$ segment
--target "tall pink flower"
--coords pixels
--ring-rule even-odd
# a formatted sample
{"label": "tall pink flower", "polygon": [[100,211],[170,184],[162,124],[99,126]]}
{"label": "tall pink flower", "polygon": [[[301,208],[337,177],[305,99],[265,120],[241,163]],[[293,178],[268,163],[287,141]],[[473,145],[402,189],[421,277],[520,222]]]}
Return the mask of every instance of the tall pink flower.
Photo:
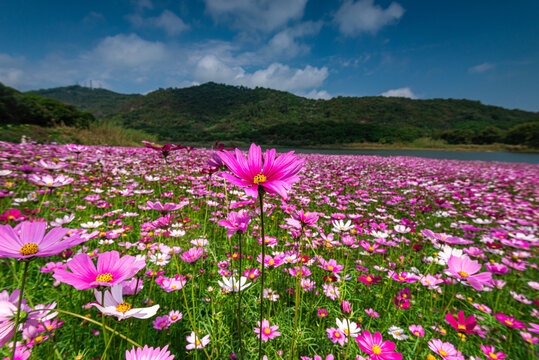
{"label": "tall pink flower", "polygon": [[228,220],[219,220],[218,225],[227,228],[227,237],[230,239],[236,232],[240,231],[244,233],[246,231],[251,218],[248,211],[244,209],[237,212],[233,211],[227,215]]}
{"label": "tall pink flower", "polygon": [[246,187],[245,191],[247,195],[257,199],[260,185],[267,193],[276,193],[286,198],[288,192],[293,184],[299,181],[298,172],[302,169],[305,159],[298,160],[293,151],[275,158],[276,149],[266,150],[264,157],[262,154],[261,148],[253,143],[249,149],[248,160],[239,149],[235,149],[235,157],[231,152],[227,151],[219,152],[218,155],[233,174],[222,172],[218,174],[233,184],[242,187]]}
{"label": "tall pink flower", "polygon": [[370,360],[402,360],[402,354],[394,351],[396,347],[395,343],[389,341],[384,341],[381,335],[378,331],[373,335],[368,331],[363,331],[361,335],[356,337],[355,339],[358,343],[360,349],[364,352],[370,355]]}
{"label": "tall pink flower", "polygon": [[260,322],[257,322],[259,326],[258,328],[254,327],[254,331],[257,335],[257,338],[263,337],[262,338],[263,341],[266,342],[270,339],[274,339],[274,338],[279,336],[282,334],[278,331],[279,327],[278,325],[269,326],[269,322],[267,319],[263,319],[262,324],[260,327]]}
{"label": "tall pink flower", "polygon": [[0,258],[7,257],[20,259],[24,259],[36,257],[42,257],[56,255],[65,250],[86,241],[87,240],[77,235],[72,235],[64,240],[65,236],[71,229],[57,228],[53,228],[45,235],[47,224],[46,222],[22,222],[13,228],[9,225],[0,225]]}
{"label": "tall pink flower", "polygon": [[447,271],[454,277],[466,281],[476,290],[481,291],[483,285],[491,285],[492,277],[492,273],[486,272],[475,274],[480,270],[482,266],[478,261],[472,260],[466,255],[460,257],[451,255],[447,262],[448,269]]}
{"label": "tall pink flower", "polygon": [[154,349],[153,347],[148,347],[146,344],[143,349],[133,347],[131,351],[126,351],[125,356],[125,360],[174,360],[174,355],[170,355],[172,354],[167,350],[168,346],[167,344],[162,350],[158,347]]}
{"label": "tall pink flower", "polygon": [[145,261],[139,260],[132,256],[126,255],[120,258],[119,253],[116,251],[102,253],[98,255],[97,268],[92,261],[89,255],[85,253],[75,255],[67,264],[70,271],[59,269],[52,276],[57,280],[69,284],[79,290],[91,289],[100,286],[112,286],[133,277],[138,271],[145,267]]}
{"label": "tall pink flower", "polygon": [[475,333],[475,329],[477,325],[476,319],[472,316],[465,317],[464,311],[459,311],[457,320],[453,315],[448,313],[445,317],[447,322],[452,326],[459,332],[464,332],[470,334]]}

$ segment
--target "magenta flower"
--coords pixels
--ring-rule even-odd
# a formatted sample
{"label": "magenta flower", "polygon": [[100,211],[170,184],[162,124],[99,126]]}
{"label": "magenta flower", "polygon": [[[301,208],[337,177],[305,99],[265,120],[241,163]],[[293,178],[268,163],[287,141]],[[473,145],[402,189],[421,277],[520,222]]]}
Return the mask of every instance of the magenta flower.
{"label": "magenta flower", "polygon": [[181,290],[185,285],[187,281],[185,277],[181,275],[176,274],[174,278],[171,278],[159,276],[155,281],[161,286],[161,288],[167,292],[173,292],[171,291]]}
{"label": "magenta flower", "polygon": [[285,220],[288,224],[288,225],[293,227],[297,229],[301,229],[305,226],[313,226],[318,221],[319,217],[317,213],[309,212],[305,213],[303,209],[295,212],[291,214],[292,218],[286,218]]}
{"label": "magenta flower", "polygon": [[200,339],[198,336],[196,336],[194,332],[190,332],[192,333],[188,336],[186,338],[189,344],[185,346],[187,350],[200,349],[204,348],[210,341],[210,335],[206,335],[206,336]]}
{"label": "magenta flower", "polygon": [[31,174],[28,179],[33,182],[40,186],[53,187],[58,187],[67,185],[73,182],[74,179],[61,174],[55,177],[49,174],[40,176],[36,174]]}
{"label": "magenta flower", "polygon": [[464,332],[470,334],[475,333],[475,329],[477,325],[477,320],[472,316],[468,316],[466,319],[463,311],[459,311],[458,316],[458,320],[452,315],[448,313],[445,317],[447,322],[452,326],[459,332]]}
{"label": "magenta flower", "polygon": [[489,346],[479,345],[484,354],[486,355],[488,359],[493,360],[499,360],[503,359],[507,357],[508,356],[501,351],[496,352],[494,346]]}
{"label": "magenta flower", "polygon": [[499,321],[505,325],[509,327],[518,329],[522,329],[526,328],[525,323],[515,320],[515,318],[507,316],[503,313],[499,313],[494,315],[495,318]]}
{"label": "magenta flower", "polygon": [[56,255],[65,250],[86,241],[87,240],[77,235],[72,235],[66,239],[63,237],[71,230],[62,228],[53,228],[45,235],[47,224],[46,222],[25,222],[19,223],[14,229],[9,225],[0,225],[0,258],[8,257],[12,258],[23,259]]}
{"label": "magenta flower", "polygon": [[287,199],[287,193],[293,184],[300,180],[297,174],[302,168],[305,160],[299,160],[293,155],[293,151],[275,158],[276,149],[266,150],[264,157],[262,154],[261,148],[253,143],[249,149],[248,160],[239,149],[235,149],[235,156],[231,153],[227,151],[219,152],[218,155],[233,174],[222,172],[218,174],[236,186],[247,187],[245,190],[246,195],[257,199],[260,185],[267,193],[276,193]]}
{"label": "magenta flower", "polygon": [[227,214],[228,220],[219,220],[218,225],[227,228],[227,237],[230,239],[236,232],[240,231],[244,233],[246,231],[251,218],[248,211],[244,209],[237,212],[233,211]]}
{"label": "magenta flower", "polygon": [[146,206],[147,209],[158,210],[156,211],[165,212],[174,211],[182,208],[182,207],[186,205],[185,201],[179,204],[173,203],[167,203],[163,204],[158,200],[154,202],[150,201],[147,201]]}
{"label": "magenta flower", "polygon": [[425,335],[425,331],[423,327],[420,325],[410,325],[409,327],[409,331],[413,334],[418,337],[422,337]]}
{"label": "magenta flower", "polygon": [[146,344],[143,349],[133,347],[131,351],[126,351],[125,356],[125,360],[174,360],[174,355],[170,355],[172,354],[167,350],[168,346],[167,344],[163,349],[150,347],[150,349]]}
{"label": "magenta flower", "polygon": [[491,285],[492,277],[492,273],[486,272],[475,274],[480,270],[482,266],[478,261],[472,260],[466,255],[459,257],[451,255],[447,262],[448,272],[454,277],[466,281],[476,290],[481,291],[483,285]]}
{"label": "magenta flower", "polygon": [[161,153],[165,160],[166,160],[170,152],[185,148],[185,146],[180,145],[176,146],[172,144],[166,144],[162,146],[152,145],[147,141],[141,141],[144,143],[145,147],[149,148],[153,150],[161,152]]}
{"label": "magenta flower", "polygon": [[98,254],[97,269],[89,255],[84,253],[75,255],[67,264],[70,271],[59,269],[52,276],[57,280],[69,284],[79,290],[91,289],[100,286],[112,286],[133,277],[138,271],[145,267],[145,261],[136,259],[135,257],[128,255],[121,257],[117,251],[112,251]]}
{"label": "magenta flower", "polygon": [[265,342],[276,337],[280,336],[282,334],[278,331],[279,327],[280,326],[276,325],[270,326],[268,320],[263,318],[262,325],[261,327],[259,321],[257,322],[259,327],[254,327],[254,332],[258,335],[255,337],[259,338],[262,337],[262,340]]}
{"label": "magenta flower", "polygon": [[326,331],[328,337],[334,344],[339,343],[339,345],[344,346],[344,344],[348,341],[347,338],[346,334],[340,329],[331,327],[332,328],[327,328]]}
{"label": "magenta flower", "polygon": [[402,354],[400,353],[394,352],[396,347],[395,343],[389,341],[384,341],[381,335],[378,331],[373,335],[368,331],[363,331],[361,335],[355,338],[358,344],[360,349],[364,352],[370,355],[371,360],[402,360]]}
{"label": "magenta flower", "polygon": [[335,259],[331,259],[328,261],[320,257],[319,261],[320,265],[317,265],[323,269],[332,272],[336,274],[340,273],[344,268],[344,265],[338,265]]}

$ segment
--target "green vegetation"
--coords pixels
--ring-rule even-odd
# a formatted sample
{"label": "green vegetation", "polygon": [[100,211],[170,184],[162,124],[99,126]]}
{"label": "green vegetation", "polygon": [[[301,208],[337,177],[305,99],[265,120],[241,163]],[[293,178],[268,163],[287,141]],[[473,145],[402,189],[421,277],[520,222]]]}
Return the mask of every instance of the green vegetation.
{"label": "green vegetation", "polygon": [[[197,142],[220,140],[261,143],[286,146],[317,146],[322,144],[373,143],[385,144],[404,143],[412,144],[419,139],[429,138],[434,142],[453,144],[486,144],[501,143],[525,145],[529,147],[537,147],[539,114],[484,105],[477,101],[448,99],[416,100],[404,98],[369,97],[339,97],[328,100],[315,100],[303,98],[286,92],[262,88],[251,89],[244,87],[208,83],[198,86],[179,89],[160,89],[146,95],[124,95],[101,89],[92,89],[75,86],[36,91],[40,95],[49,96],[88,111],[100,118],[108,119],[121,126],[137,129],[158,135],[162,141]],[[523,130],[526,136],[519,136]]]}
{"label": "green vegetation", "polygon": [[42,126],[71,126],[81,128],[87,128],[95,119],[91,113],[87,112],[82,112],[73,106],[64,104],[57,100],[46,98],[30,93],[22,93],[12,88],[5,86],[0,83],[0,124],[30,124]]}

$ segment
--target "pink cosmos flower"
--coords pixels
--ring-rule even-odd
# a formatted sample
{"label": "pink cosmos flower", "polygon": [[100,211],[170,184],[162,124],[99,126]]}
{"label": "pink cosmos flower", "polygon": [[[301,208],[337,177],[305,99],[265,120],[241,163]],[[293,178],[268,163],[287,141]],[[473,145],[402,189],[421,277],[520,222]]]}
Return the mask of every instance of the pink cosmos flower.
{"label": "pink cosmos flower", "polygon": [[452,326],[458,331],[461,332],[461,331],[470,334],[475,333],[474,329],[477,325],[476,319],[472,316],[465,318],[465,315],[463,311],[459,311],[458,316],[458,320],[452,315],[448,313],[445,317],[447,322]]}
{"label": "pink cosmos flower", "polygon": [[64,236],[71,230],[62,228],[53,228],[45,235],[47,224],[46,222],[25,222],[19,223],[14,229],[9,225],[0,225],[0,258],[8,257],[12,258],[23,259],[56,255],[65,250],[86,241],[87,240],[77,235],[72,235],[64,240]]}
{"label": "pink cosmos flower", "polygon": [[515,318],[507,316],[506,315],[502,313],[498,313],[493,316],[499,321],[505,325],[509,327],[518,329],[522,329],[526,328],[525,324],[523,322],[515,320]]}
{"label": "pink cosmos flower", "polygon": [[131,351],[126,351],[125,356],[125,360],[174,360],[174,355],[170,355],[172,354],[167,350],[168,346],[167,344],[163,349],[150,347],[150,349],[146,344],[143,349],[133,347]]}
{"label": "pink cosmos flower", "polygon": [[74,179],[61,174],[55,177],[48,175],[43,175],[31,174],[28,179],[36,184],[41,186],[52,187],[58,187],[67,185],[73,182]]}
{"label": "pink cosmos flower", "polygon": [[472,303],[472,306],[479,310],[488,314],[491,314],[492,312],[491,308],[483,304]]}
{"label": "pink cosmos flower", "polygon": [[315,355],[313,358],[305,356],[301,356],[300,359],[300,360],[334,360],[334,358],[333,354],[330,354],[324,359],[320,356],[319,355]]}
{"label": "pink cosmos flower", "polygon": [[161,152],[161,153],[165,160],[166,160],[171,151],[175,151],[181,149],[186,147],[181,145],[176,146],[172,144],[166,144],[162,146],[153,145],[151,144],[147,141],[142,141],[147,148],[157,151]]}
{"label": "pink cosmos flower", "polygon": [[154,202],[150,201],[147,201],[146,206],[147,209],[156,210],[161,212],[165,212],[174,211],[180,209],[184,206],[186,205],[186,203],[182,203],[178,204],[174,203],[167,203],[163,204],[158,200]]}
{"label": "pink cosmos flower", "polygon": [[480,270],[482,266],[478,261],[472,260],[466,255],[459,257],[451,255],[447,262],[448,272],[454,277],[466,281],[476,290],[481,291],[484,284],[485,285],[491,285],[492,277],[492,273],[486,272],[475,274]]}
{"label": "pink cosmos flower", "polygon": [[291,226],[297,229],[301,229],[305,226],[312,226],[318,221],[319,217],[317,213],[309,212],[305,213],[303,209],[295,212],[291,214],[292,218],[286,218],[285,220],[289,226]]}
{"label": "pink cosmos flower", "polygon": [[210,335],[207,335],[201,339],[200,339],[196,336],[194,332],[190,332],[192,333],[188,336],[186,338],[188,342],[188,345],[186,345],[186,349],[188,350],[197,349],[201,349],[205,347],[210,341]]}
{"label": "pink cosmos flower", "polygon": [[539,342],[539,338],[538,337],[534,337],[531,333],[521,331],[520,333],[523,339],[527,342],[531,344],[535,344]]}
{"label": "pink cosmos flower", "polygon": [[168,327],[172,324],[170,323],[168,315],[165,315],[161,317],[156,317],[155,320],[152,321],[153,327],[155,329],[159,330],[168,329]]}
{"label": "pink cosmos flower", "polygon": [[396,347],[395,343],[389,341],[384,341],[381,335],[378,331],[373,335],[368,331],[363,331],[361,335],[355,338],[358,344],[360,349],[364,352],[370,355],[371,360],[402,360],[402,354],[400,353],[394,352]]}
{"label": "pink cosmos flower", "polygon": [[276,149],[266,150],[264,157],[262,154],[261,148],[253,143],[249,149],[248,160],[239,149],[235,149],[235,157],[231,152],[225,151],[217,153],[221,159],[233,174],[222,172],[218,174],[236,186],[246,187],[245,191],[246,195],[256,199],[258,196],[260,185],[267,193],[276,193],[285,198],[292,185],[300,180],[297,175],[302,168],[305,160],[298,160],[293,151],[275,158]]}
{"label": "pink cosmos flower", "polygon": [[244,233],[246,231],[251,218],[248,211],[244,209],[237,212],[233,211],[227,215],[228,220],[219,220],[218,225],[227,228],[227,237],[230,239],[236,232],[240,231]]}
{"label": "pink cosmos flower", "polygon": [[368,314],[366,315],[368,315],[374,318],[379,318],[379,314],[371,308],[363,310]]}
{"label": "pink cosmos flower", "polygon": [[193,247],[181,254],[180,257],[183,261],[190,263],[192,263],[196,261],[203,255],[204,249],[199,247]]}
{"label": "pink cosmos flower", "polygon": [[[24,360],[28,359],[31,355],[31,349],[26,347],[16,347],[14,356],[13,360]],[[9,360],[11,358],[7,357],[3,359],[5,360]]]}
{"label": "pink cosmos flower", "polygon": [[59,269],[52,276],[57,280],[69,284],[79,290],[83,290],[93,288],[100,286],[112,286],[133,277],[138,271],[145,267],[145,260],[139,260],[131,255],[126,255],[120,258],[120,254],[116,251],[102,253],[98,255],[97,269],[88,254],[83,253],[75,255],[66,265],[70,271]]}
{"label": "pink cosmos flower", "polygon": [[319,261],[320,265],[317,265],[323,269],[332,272],[336,274],[341,272],[344,268],[344,265],[338,265],[335,259],[331,259],[328,261],[320,257]]}
{"label": "pink cosmos flower", "polygon": [[342,347],[348,340],[346,335],[341,329],[330,327],[332,328],[327,328],[326,331],[328,337],[334,344],[339,343]]}
{"label": "pink cosmos flower", "polygon": [[175,274],[174,278],[172,278],[160,276],[155,279],[156,283],[158,283],[161,287],[161,288],[167,292],[170,292],[174,291],[181,290],[185,285],[187,281],[185,277],[182,275]]}
{"label": "pink cosmos flower", "polygon": [[413,334],[418,337],[422,337],[425,335],[425,331],[421,325],[410,325],[409,327],[409,331]]}
{"label": "pink cosmos flower", "polygon": [[112,287],[110,291],[101,292],[96,289],[93,291],[97,302],[90,304],[106,315],[112,316],[116,316],[119,320],[123,320],[127,318],[134,317],[140,319],[147,319],[154,316],[161,305],[156,305],[146,308],[132,308],[132,305],[123,300],[122,288],[123,288],[122,284],[117,284]]}
{"label": "pink cosmos flower", "polygon": [[259,327],[255,327],[254,332],[258,335],[255,337],[259,338],[262,337],[262,340],[265,342],[276,337],[280,336],[282,334],[278,331],[279,327],[278,325],[269,326],[269,322],[267,319],[263,319],[262,324],[261,326],[259,320],[257,323]]}
{"label": "pink cosmos flower", "polygon": [[444,342],[438,339],[433,339],[428,342],[429,348],[437,354],[441,356],[444,360],[446,359],[450,360],[457,357],[462,354],[455,348],[455,346],[448,342]]}
{"label": "pink cosmos flower", "polygon": [[502,352],[503,351],[495,352],[495,347],[493,346],[489,346],[479,345],[484,354],[486,355],[488,359],[495,360],[499,360],[503,359],[507,357],[507,355]]}
{"label": "pink cosmos flower", "polygon": [[61,262],[50,262],[45,265],[45,266],[40,268],[40,272],[43,273],[50,273],[55,271],[58,269],[63,269],[67,268],[67,265]]}

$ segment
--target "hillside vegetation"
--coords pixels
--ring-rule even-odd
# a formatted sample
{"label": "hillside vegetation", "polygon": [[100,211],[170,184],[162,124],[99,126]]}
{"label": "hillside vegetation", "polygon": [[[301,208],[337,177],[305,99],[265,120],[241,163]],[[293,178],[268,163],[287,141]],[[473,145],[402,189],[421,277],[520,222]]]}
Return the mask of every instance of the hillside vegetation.
{"label": "hillside vegetation", "polygon": [[309,145],[368,142],[385,143],[412,142],[420,138],[442,139],[451,144],[487,144],[502,142],[539,147],[538,138],[539,114],[484,105],[478,101],[447,99],[415,100],[403,98],[369,97],[339,97],[328,100],[316,100],[299,97],[287,92],[261,88],[250,89],[245,87],[207,83],[202,85],[179,89],[173,88],[157,90],[146,95],[124,95],[101,89],[92,89],[75,86],[35,91],[34,93],[60,100],[90,112],[102,119],[109,119],[122,126],[141,130],[158,135],[164,141],[194,141],[231,140],[281,145]]}

